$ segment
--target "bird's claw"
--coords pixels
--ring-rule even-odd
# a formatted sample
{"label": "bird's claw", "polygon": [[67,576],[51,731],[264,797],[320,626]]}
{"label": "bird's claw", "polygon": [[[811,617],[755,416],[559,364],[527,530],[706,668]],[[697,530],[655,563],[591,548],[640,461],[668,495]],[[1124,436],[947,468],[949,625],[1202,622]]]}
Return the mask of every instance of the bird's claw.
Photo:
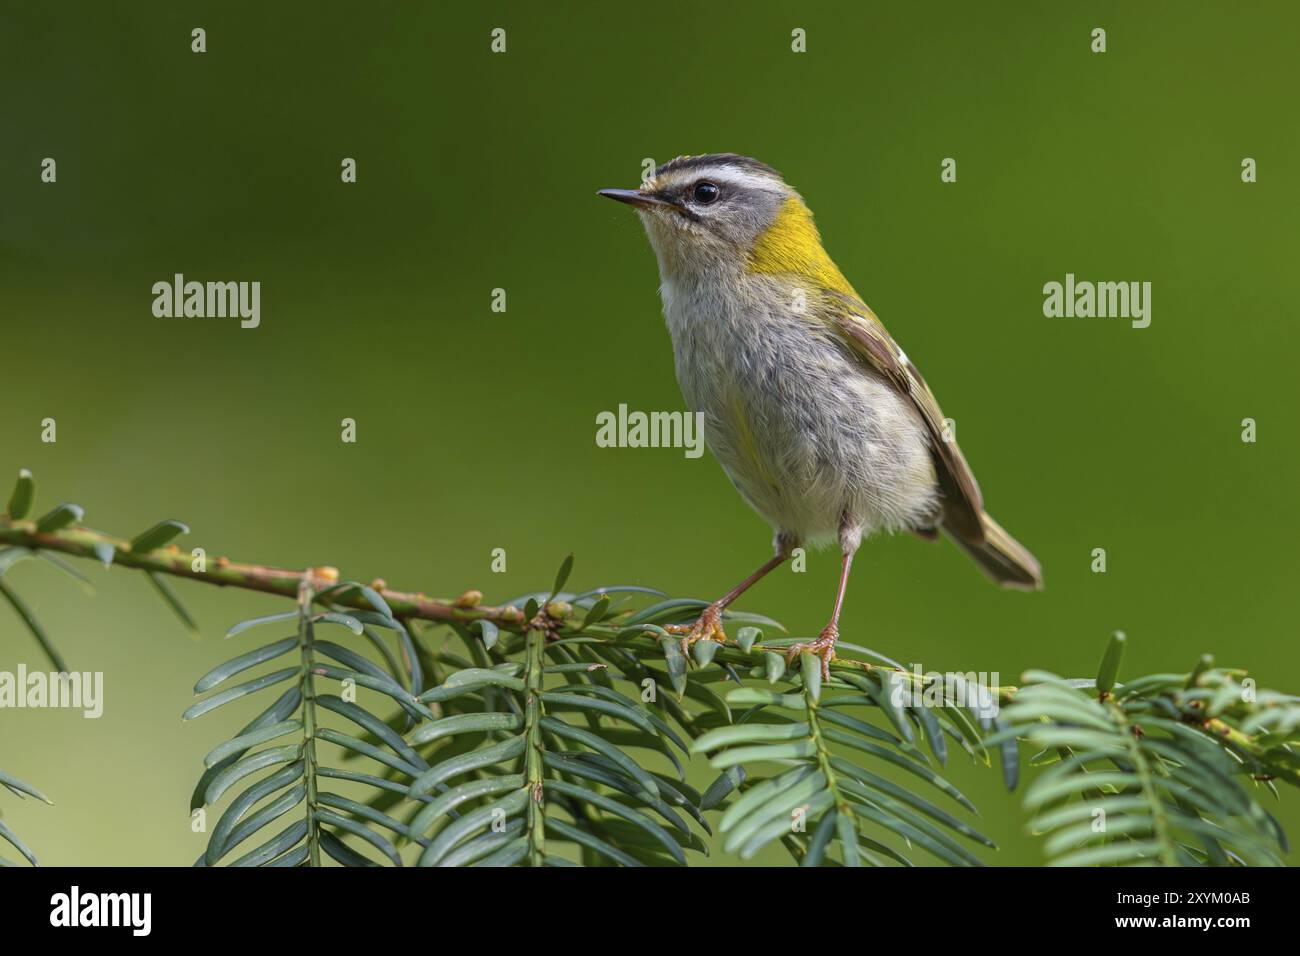
{"label": "bird's claw", "polygon": [[793,662],[796,657],[803,653],[811,653],[820,660],[823,679],[829,680],[829,664],[835,657],[834,647],[839,635],[837,626],[829,623],[815,641],[794,644],[787,648],[785,653],[787,665]]}
{"label": "bird's claw", "polygon": [[716,605],[709,605],[702,612],[699,618],[692,625],[671,625],[666,628],[670,633],[685,635],[680,642],[680,647],[684,656],[689,656],[689,648],[700,640],[712,640],[720,643],[726,641],[726,635],[721,622],[721,609]]}

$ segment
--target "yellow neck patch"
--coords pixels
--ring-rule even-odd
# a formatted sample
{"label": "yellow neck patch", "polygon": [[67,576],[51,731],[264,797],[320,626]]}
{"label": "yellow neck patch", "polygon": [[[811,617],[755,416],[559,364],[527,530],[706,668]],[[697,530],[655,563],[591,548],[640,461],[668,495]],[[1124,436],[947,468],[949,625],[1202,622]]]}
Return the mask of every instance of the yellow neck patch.
{"label": "yellow neck patch", "polygon": [[829,289],[857,298],[857,294],[824,249],[811,212],[798,197],[790,196],[783,204],[773,223],[756,241],[750,255],[750,272],[766,274],[787,274],[804,279],[818,287]]}

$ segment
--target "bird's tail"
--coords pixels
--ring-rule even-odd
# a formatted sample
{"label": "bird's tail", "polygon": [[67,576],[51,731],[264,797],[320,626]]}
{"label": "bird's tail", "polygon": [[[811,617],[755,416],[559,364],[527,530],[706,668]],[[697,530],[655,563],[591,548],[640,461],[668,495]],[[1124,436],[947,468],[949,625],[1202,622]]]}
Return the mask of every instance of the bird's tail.
{"label": "bird's tail", "polygon": [[982,541],[969,541],[949,532],[949,537],[974,559],[987,576],[1000,586],[1028,590],[1040,590],[1043,585],[1041,567],[1033,555],[1012,537],[985,512],[981,515],[984,537]]}

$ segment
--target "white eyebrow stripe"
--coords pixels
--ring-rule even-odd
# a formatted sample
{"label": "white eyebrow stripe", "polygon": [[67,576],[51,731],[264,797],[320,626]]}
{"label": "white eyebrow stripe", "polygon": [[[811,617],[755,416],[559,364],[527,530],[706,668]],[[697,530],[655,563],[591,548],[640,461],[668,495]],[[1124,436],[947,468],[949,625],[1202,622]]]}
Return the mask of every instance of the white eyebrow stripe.
{"label": "white eyebrow stripe", "polygon": [[769,176],[749,171],[736,166],[727,165],[709,168],[703,175],[713,177],[721,184],[727,184],[750,188],[773,188],[778,184]]}
{"label": "white eyebrow stripe", "polygon": [[703,179],[713,181],[721,185],[730,185],[742,188],[751,188],[777,191],[781,188],[779,182],[770,176],[752,172],[731,164],[721,164],[684,170],[672,171],[662,181],[655,184],[660,187]]}

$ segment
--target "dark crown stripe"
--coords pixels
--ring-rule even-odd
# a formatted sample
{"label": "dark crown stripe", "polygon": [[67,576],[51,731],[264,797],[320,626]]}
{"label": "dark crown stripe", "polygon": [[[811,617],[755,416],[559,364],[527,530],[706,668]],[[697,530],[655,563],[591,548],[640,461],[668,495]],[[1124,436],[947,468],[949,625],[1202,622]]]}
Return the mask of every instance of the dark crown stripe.
{"label": "dark crown stripe", "polygon": [[726,164],[765,174],[779,179],[780,175],[776,170],[766,164],[752,158],[732,153],[717,153],[694,156],[681,156],[659,166],[654,173],[656,177],[669,173]]}

